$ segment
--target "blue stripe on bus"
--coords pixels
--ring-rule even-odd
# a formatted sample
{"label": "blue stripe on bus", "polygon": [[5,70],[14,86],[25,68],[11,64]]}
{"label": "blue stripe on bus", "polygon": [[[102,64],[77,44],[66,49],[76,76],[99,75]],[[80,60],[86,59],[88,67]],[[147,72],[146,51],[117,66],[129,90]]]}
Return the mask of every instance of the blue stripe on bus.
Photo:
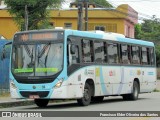
{"label": "blue stripe on bus", "polygon": [[108,95],[109,94],[106,88],[104,80],[103,75],[102,67],[100,67],[100,75],[101,87],[102,91],[104,95]]}
{"label": "blue stripe on bus", "polygon": [[128,38],[123,38],[117,37],[117,40],[120,42],[124,42],[133,44],[137,44],[142,45],[154,47],[154,43],[153,42],[149,42],[147,41],[134,39]]}
{"label": "blue stripe on bus", "polygon": [[66,34],[71,35],[80,36],[84,37],[97,38],[102,39],[103,38],[103,34],[98,34],[90,32],[79,31],[75,30],[65,30]]}
{"label": "blue stripe on bus", "polygon": [[123,88],[124,78],[124,68],[121,68],[121,82],[118,89],[117,94],[121,94],[122,88]]}

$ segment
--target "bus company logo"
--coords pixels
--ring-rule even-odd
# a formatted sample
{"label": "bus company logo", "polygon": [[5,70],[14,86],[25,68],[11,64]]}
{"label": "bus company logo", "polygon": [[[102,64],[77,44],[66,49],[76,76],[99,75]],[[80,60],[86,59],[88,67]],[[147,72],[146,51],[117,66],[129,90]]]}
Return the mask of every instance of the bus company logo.
{"label": "bus company logo", "polygon": [[96,77],[99,77],[100,75],[100,68],[96,68],[96,72],[95,70],[96,73]]}
{"label": "bus company logo", "polygon": [[136,72],[132,70],[130,72],[130,76],[132,76],[136,75]]}
{"label": "bus company logo", "polygon": [[32,86],[33,89],[36,89],[36,86]]}
{"label": "bus company logo", "polygon": [[148,75],[154,75],[154,72],[148,72]]}
{"label": "bus company logo", "polygon": [[141,75],[141,70],[137,70],[137,75]]}
{"label": "bus company logo", "polygon": [[94,75],[94,70],[88,70],[86,68],[84,74],[87,75]]}
{"label": "bus company logo", "polygon": [[87,75],[87,69],[85,69],[84,74]]}
{"label": "bus company logo", "polygon": [[109,76],[116,76],[116,72],[114,70],[110,70],[112,71],[109,71]]}

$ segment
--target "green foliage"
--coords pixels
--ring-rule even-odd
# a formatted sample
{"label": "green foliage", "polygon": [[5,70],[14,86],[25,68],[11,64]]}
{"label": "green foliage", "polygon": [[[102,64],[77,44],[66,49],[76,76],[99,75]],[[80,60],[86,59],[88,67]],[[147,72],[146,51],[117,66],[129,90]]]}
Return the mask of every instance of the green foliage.
{"label": "green foliage", "polygon": [[[89,0],[89,3],[92,3],[96,5],[96,6],[110,8],[108,7],[113,7],[108,1],[104,0]],[[75,0],[75,2],[78,2],[78,0]]]}
{"label": "green foliage", "polygon": [[135,38],[140,39],[141,37],[141,33],[142,33],[141,29],[141,25],[140,24],[136,24],[135,27]]}
{"label": "green foliage", "polygon": [[159,19],[154,16],[153,17],[151,20],[143,20],[145,21],[141,24],[139,24],[135,25],[135,38],[140,39],[141,39],[154,42],[156,47],[156,54],[157,66],[160,66],[160,19]]}
{"label": "green foliage", "polygon": [[5,0],[5,5],[6,3],[8,8],[9,13],[13,16],[19,28],[19,29],[24,30],[25,16],[25,5],[27,5],[28,13],[28,28],[29,30],[36,29],[40,29],[48,27],[49,24],[48,19],[49,14],[47,10],[47,7],[51,7],[56,8],[54,7],[59,7],[63,0]]}

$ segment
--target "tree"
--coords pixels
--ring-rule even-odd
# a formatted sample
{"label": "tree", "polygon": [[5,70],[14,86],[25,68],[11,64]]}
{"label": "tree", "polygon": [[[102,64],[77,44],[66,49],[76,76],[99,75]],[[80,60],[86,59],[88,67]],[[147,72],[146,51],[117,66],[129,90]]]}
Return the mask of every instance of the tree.
{"label": "tree", "polygon": [[135,38],[140,39],[141,37],[142,30],[141,29],[141,24],[136,24],[135,27]]}
{"label": "tree", "polygon": [[46,25],[49,25],[49,19],[48,21],[49,12],[47,11],[47,7],[54,7],[54,8],[59,6],[63,1],[64,0],[5,0],[5,4],[7,5],[9,13],[14,17],[14,19],[18,26],[20,30],[24,30],[25,19],[25,15],[26,11],[25,12],[25,7],[27,8],[28,18],[28,28],[29,30],[36,29],[40,29],[46,27]]}
{"label": "tree", "polygon": [[157,66],[160,66],[160,19],[159,19],[154,16],[152,17],[154,18],[147,20],[149,19],[143,20],[145,21],[141,24],[139,24],[135,25],[135,38],[140,39],[141,39],[154,42],[155,44],[156,50],[156,54]]}
{"label": "tree", "polygon": [[[96,4],[94,5],[104,8],[114,7],[107,1],[105,0],[89,0],[89,4],[90,3]],[[75,2],[78,2],[78,0],[75,0]]]}

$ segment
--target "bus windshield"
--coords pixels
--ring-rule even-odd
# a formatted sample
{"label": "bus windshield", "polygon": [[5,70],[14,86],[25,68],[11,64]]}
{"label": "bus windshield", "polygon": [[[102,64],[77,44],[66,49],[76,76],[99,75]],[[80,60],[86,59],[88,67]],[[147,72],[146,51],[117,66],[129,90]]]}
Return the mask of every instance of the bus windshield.
{"label": "bus windshield", "polygon": [[57,73],[62,70],[63,64],[63,43],[57,43],[45,42],[45,44],[40,42],[36,42],[35,44],[28,42],[26,43],[19,44],[15,44],[13,45],[12,62],[12,72],[17,76],[39,76],[51,76]]}

